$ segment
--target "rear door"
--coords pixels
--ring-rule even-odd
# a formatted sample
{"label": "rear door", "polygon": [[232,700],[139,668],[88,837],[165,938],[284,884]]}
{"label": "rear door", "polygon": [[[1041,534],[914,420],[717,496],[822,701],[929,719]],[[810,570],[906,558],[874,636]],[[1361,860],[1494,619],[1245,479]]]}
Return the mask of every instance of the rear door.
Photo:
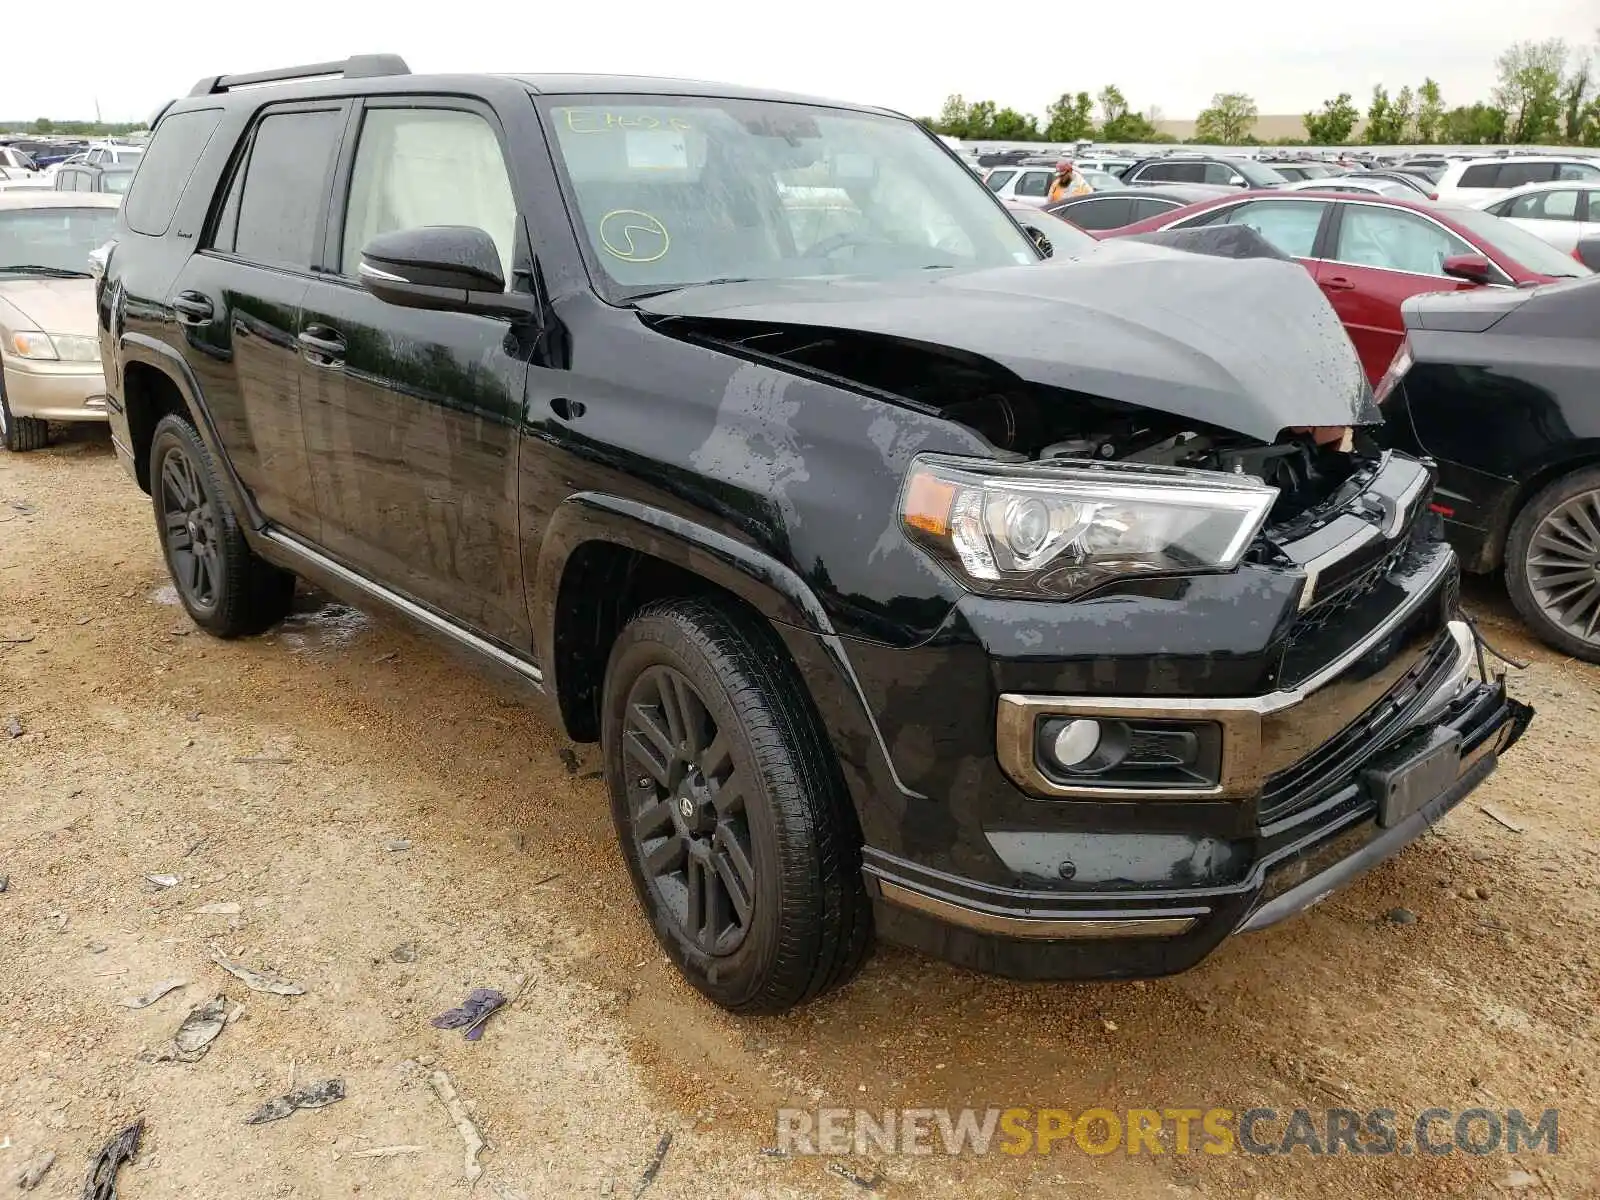
{"label": "rear door", "polygon": [[453,224],[481,228],[494,238],[508,282],[525,246],[500,129],[491,109],[468,100],[406,96],[369,99],[351,115],[320,272],[304,298],[298,344],[312,482],[326,549],[381,583],[503,643],[525,649],[531,641],[523,596],[517,514],[517,433],[523,409],[529,351],[503,318],[392,306],[361,287],[357,275],[362,247],[381,232]]}
{"label": "rear door", "polygon": [[1573,187],[1537,191],[1514,197],[1493,207],[1492,211],[1554,246],[1569,252],[1575,249],[1581,235],[1585,209],[1583,190]]}
{"label": "rear door", "polygon": [[1040,170],[1027,170],[1020,172],[1012,187],[1012,193],[1019,201],[1042,207],[1048,197],[1053,171],[1046,169]]}
{"label": "rear door", "polygon": [[1441,263],[1451,255],[1478,254],[1478,250],[1438,223],[1410,210],[1356,201],[1335,201],[1321,261],[1315,265],[1317,280],[1346,328],[1372,383],[1381,379],[1405,335],[1399,306],[1410,296],[1428,292],[1464,290],[1478,285],[1444,275]]}

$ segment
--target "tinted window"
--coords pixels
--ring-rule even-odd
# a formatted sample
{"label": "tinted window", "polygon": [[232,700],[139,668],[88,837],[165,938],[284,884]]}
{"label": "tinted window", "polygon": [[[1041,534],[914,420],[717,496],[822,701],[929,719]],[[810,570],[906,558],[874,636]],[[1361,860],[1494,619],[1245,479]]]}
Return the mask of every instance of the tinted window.
{"label": "tinted window", "polygon": [[1204,182],[1206,165],[1198,162],[1173,162],[1153,164],[1144,169],[1138,177],[1141,181],[1149,180],[1158,181],[1199,183]]}
{"label": "tinted window", "polygon": [[244,176],[233,249],[239,256],[259,263],[307,268],[313,265],[318,222],[323,207],[325,186],[345,118],[340,110],[272,114],[265,117],[257,126]]}
{"label": "tinted window", "polygon": [[[150,167],[137,175],[137,186],[130,189],[124,210],[128,227],[139,233],[158,237],[166,232],[198,159],[218,125],[222,114],[217,108],[171,114],[159,123],[148,151]],[[91,151],[89,162],[98,162],[106,156],[99,151]]]}
{"label": "tinted window", "polygon": [[1118,228],[1131,223],[1134,218],[1130,217],[1133,200],[1119,195],[1100,198],[1089,198],[1059,209],[1058,214],[1080,228],[1088,230],[1105,230]]}
{"label": "tinted window", "polygon": [[1051,172],[1039,171],[1023,172],[1014,189],[1014,194],[1019,196],[1042,197],[1048,195]]}
{"label": "tinted window", "polygon": [[1453,255],[1478,253],[1468,243],[1430,221],[1399,209],[1362,205],[1344,206],[1334,258],[1345,263],[1431,275],[1442,275],[1442,261]]}
{"label": "tinted window", "polygon": [[1183,206],[1172,201],[1150,198],[1133,198],[1130,223],[1140,221],[1154,216],[1172,211]]}
{"label": "tinted window", "polygon": [[1498,186],[1497,181],[1501,164],[1476,164],[1465,169],[1460,178],[1458,186],[1464,188],[1490,188]]}
{"label": "tinted window", "polygon": [[1517,218],[1568,221],[1578,221],[1579,193],[1575,188],[1538,192],[1517,197],[1506,204],[1495,207],[1496,214]]}
{"label": "tinted window", "polygon": [[1548,163],[1509,162],[1501,166],[1496,181],[1496,186],[1504,188],[1517,187],[1531,183],[1551,181],[1555,179],[1558,164]]}
{"label": "tinted window", "polygon": [[365,114],[353,164],[340,267],[345,275],[356,276],[362,248],[372,237],[394,230],[446,225],[476,227],[491,234],[499,251],[504,279],[510,280],[517,214],[509,177],[495,131],[482,117],[464,111],[417,109],[373,109]]}
{"label": "tinted window", "polygon": [[1600,178],[1600,166],[1586,163],[1559,163],[1555,178],[1559,180],[1567,180]]}
{"label": "tinted window", "polygon": [[1311,258],[1326,204],[1319,201],[1259,201],[1239,205],[1229,210],[1222,223],[1246,226],[1254,230],[1283,253],[1300,258]]}
{"label": "tinted window", "polygon": [[1216,163],[1203,164],[1203,182],[1216,185],[1228,185],[1240,178],[1237,172],[1226,164]]}
{"label": "tinted window", "polygon": [[986,184],[990,191],[998,193],[1014,175],[1016,171],[1008,170],[993,170],[986,179]]}

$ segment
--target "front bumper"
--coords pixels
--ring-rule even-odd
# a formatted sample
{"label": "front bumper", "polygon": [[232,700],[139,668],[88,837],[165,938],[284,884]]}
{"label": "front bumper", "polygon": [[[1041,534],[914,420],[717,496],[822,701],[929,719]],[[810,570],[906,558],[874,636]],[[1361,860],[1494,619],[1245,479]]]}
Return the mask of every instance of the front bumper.
{"label": "front bumper", "polygon": [[108,418],[107,391],[102,370],[97,363],[24,360],[7,356],[3,363],[5,396],[13,416],[60,422],[103,421]]}
{"label": "front bumper", "polygon": [[[1184,971],[1232,934],[1267,927],[1316,903],[1412,841],[1480,784],[1526,727],[1532,710],[1508,697],[1503,682],[1485,683],[1470,678],[1471,645],[1455,622],[1435,649],[1428,686],[1406,699],[1406,711],[1393,715],[1385,730],[1312,777],[1303,778],[1287,814],[1235,839],[1139,831],[1137,813],[1126,812],[1120,830],[991,833],[990,842],[1019,874],[1042,877],[1055,861],[1057,873],[1079,870],[1074,854],[1081,858],[1087,886],[1068,891],[1001,887],[928,869],[868,848],[865,868],[877,910],[879,935],[977,969],[1013,977],[1039,979],[1146,977]],[[1456,777],[1386,828],[1380,818],[1373,772],[1423,738],[1458,738],[1460,757]],[[1157,873],[1194,878],[1193,886],[1143,887],[1138,882]],[[1150,866],[1175,854],[1182,863],[1152,873]],[[1150,801],[1135,801],[1119,807],[1135,810]],[[1231,700],[1220,711],[1238,711]]]}

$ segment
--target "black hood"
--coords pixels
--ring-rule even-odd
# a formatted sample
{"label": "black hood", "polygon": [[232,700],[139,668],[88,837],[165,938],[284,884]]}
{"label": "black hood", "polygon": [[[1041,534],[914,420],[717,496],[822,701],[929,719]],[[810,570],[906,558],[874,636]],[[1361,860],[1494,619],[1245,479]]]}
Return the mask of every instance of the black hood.
{"label": "black hood", "polygon": [[650,315],[857,331],[940,346],[987,358],[1029,382],[1086,393],[1179,416],[1271,442],[1287,427],[1367,424],[1381,420],[1359,361],[1336,315],[1302,265],[1263,258],[1236,260],[1110,240],[1075,258],[971,272],[932,271],[873,278],[791,279],[693,286],[634,302]]}

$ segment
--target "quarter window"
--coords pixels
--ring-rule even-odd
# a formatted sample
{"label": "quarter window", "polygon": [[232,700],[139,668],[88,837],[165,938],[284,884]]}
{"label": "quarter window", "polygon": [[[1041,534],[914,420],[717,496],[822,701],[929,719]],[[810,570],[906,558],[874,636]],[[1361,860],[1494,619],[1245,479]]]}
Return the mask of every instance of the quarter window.
{"label": "quarter window", "polygon": [[[160,121],[146,153],[151,160],[151,168],[138,174],[138,187],[131,189],[125,203],[126,220],[130,228],[141,234],[158,237],[166,232],[195,167],[221,120],[222,112],[218,109],[201,109],[172,114]],[[106,156],[99,149],[89,151],[88,163],[100,163]],[[81,178],[89,173],[79,172]]]}
{"label": "quarter window", "polygon": [[1588,163],[1564,163],[1559,165],[1555,178],[1559,180],[1586,180],[1600,178],[1600,166]]}
{"label": "quarter window", "polygon": [[1012,170],[994,170],[988,176],[985,182],[990,191],[997,193],[1001,191],[1009,180],[1017,173]]}
{"label": "quarter window", "polygon": [[1536,192],[1518,197],[1509,203],[1507,210],[1502,215],[1514,218],[1571,221],[1578,220],[1579,191],[1563,189],[1554,191]]}
{"label": "quarter window", "polygon": [[1463,171],[1458,184],[1462,188],[1489,188],[1500,186],[1497,182],[1501,166],[1496,163],[1472,165]]}
{"label": "quarter window", "polygon": [[1334,258],[1343,263],[1422,274],[1443,276],[1442,265],[1446,258],[1456,255],[1478,253],[1471,245],[1430,221],[1397,209],[1353,204],[1344,206]]}
{"label": "quarter window", "polygon": [[491,235],[499,252],[504,278],[510,280],[517,216],[510,179],[496,133],[486,120],[474,113],[450,109],[378,108],[366,112],[356,152],[343,235],[341,271],[355,277],[363,248],[374,236],[395,230],[444,225],[471,226]]}
{"label": "quarter window", "polygon": [[220,225],[216,245],[256,263],[307,269],[316,259],[316,241],[328,175],[338,147],[344,114],[338,109],[268,114],[258,123],[243,173],[236,214],[225,213],[223,223],[236,222],[231,248],[221,241],[225,231]]}

